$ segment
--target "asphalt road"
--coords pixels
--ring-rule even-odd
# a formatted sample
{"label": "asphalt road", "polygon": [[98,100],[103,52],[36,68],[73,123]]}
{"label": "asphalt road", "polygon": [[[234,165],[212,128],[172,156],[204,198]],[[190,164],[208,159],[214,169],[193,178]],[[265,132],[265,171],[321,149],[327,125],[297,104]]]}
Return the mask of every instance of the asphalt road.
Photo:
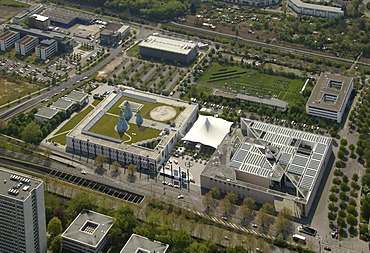
{"label": "asphalt road", "polygon": [[22,112],[23,112],[39,103],[44,99],[48,99],[52,98],[53,94],[60,93],[62,89],[67,88],[75,84],[81,80],[92,75],[102,67],[112,61],[122,50],[121,46],[116,48],[110,48],[110,55],[98,64],[89,70],[79,75],[72,76],[66,81],[62,82],[57,86],[51,87],[50,91],[47,91],[30,99],[25,100],[11,108],[6,108],[0,112],[0,119],[8,119]]}

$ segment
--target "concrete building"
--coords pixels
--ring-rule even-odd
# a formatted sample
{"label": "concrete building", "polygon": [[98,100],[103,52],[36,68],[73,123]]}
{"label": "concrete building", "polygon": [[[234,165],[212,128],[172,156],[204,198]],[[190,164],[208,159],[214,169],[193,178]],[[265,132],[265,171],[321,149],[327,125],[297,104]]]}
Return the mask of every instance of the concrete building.
{"label": "concrete building", "polygon": [[47,249],[46,230],[45,208],[44,197],[44,189],[42,180],[2,168],[0,168],[0,252],[8,253],[12,252],[35,253],[45,253]]}
{"label": "concrete building", "polygon": [[61,8],[53,6],[44,10],[41,14],[50,18],[51,25],[64,28],[69,28],[73,26],[78,23],[80,24],[87,25],[91,24],[93,17],[94,16],[90,15],[80,12],[69,9],[63,8]]}
{"label": "concrete building", "polygon": [[30,27],[39,29],[43,30],[47,30],[51,23],[50,24],[50,19],[49,17],[37,14],[32,14],[34,15],[29,16],[28,20],[28,24]]}
{"label": "concrete building", "polygon": [[57,40],[51,39],[43,39],[37,47],[36,45],[35,51],[37,59],[42,60],[46,60],[50,58],[55,54],[58,52],[58,45],[56,41]]}
{"label": "concrete building", "polygon": [[114,219],[112,217],[88,210],[83,210],[75,219],[65,231],[62,235],[62,240],[63,250],[70,252],[81,253],[97,253],[101,251],[104,247],[107,241],[108,237],[108,233],[114,223]]}
{"label": "concrete building", "polygon": [[318,5],[314,4],[306,3],[299,0],[288,0],[288,5],[292,10],[298,14],[305,15],[321,17],[327,18],[336,17],[342,17],[344,16],[344,12],[341,8],[322,5]]}
{"label": "concrete building", "polygon": [[198,45],[195,43],[181,40],[173,39],[157,36],[149,36],[148,38],[142,41],[139,45],[139,54],[144,57],[150,58],[161,59],[172,61],[176,61],[183,64],[188,64],[196,58],[198,54]]}
{"label": "concrete building", "polygon": [[19,32],[13,31],[6,31],[6,32],[0,35],[0,50],[5,51],[10,48],[14,47],[16,41],[19,40],[20,36]]}
{"label": "concrete building", "polygon": [[223,141],[213,155],[200,176],[202,191],[216,187],[223,193],[234,192],[239,198],[252,197],[257,203],[271,203],[278,212],[284,207],[290,208],[296,217],[308,216],[327,165],[332,153],[331,138],[319,135],[287,128],[249,119],[241,119],[241,127],[226,135]]}
{"label": "concrete building", "polygon": [[15,43],[15,48],[16,54],[18,54],[24,56],[28,55],[30,52],[34,52],[35,48],[38,44],[38,38],[30,35],[27,35],[23,37]]}
{"label": "concrete building", "polygon": [[108,23],[106,27],[100,32],[100,43],[106,45],[112,45],[121,41],[130,33],[130,25],[123,25],[116,23]]}
{"label": "concrete building", "polygon": [[47,122],[49,121],[59,113],[59,111],[58,110],[47,107],[43,107],[38,110],[38,111],[34,116],[37,121],[40,122]]}
{"label": "concrete building", "polygon": [[44,8],[45,7],[41,4],[36,4],[29,7],[29,8],[25,10],[13,17],[12,22],[13,20],[13,24],[17,24],[18,25],[26,19],[29,15],[41,13]]}
{"label": "concrete building", "polygon": [[136,234],[132,234],[120,252],[121,253],[153,253],[151,252],[158,253],[166,253],[169,247],[169,245],[158,241],[148,239],[148,238]]}
{"label": "concrete building", "polygon": [[63,98],[66,99],[64,100],[71,101],[80,105],[83,106],[88,103],[89,95],[86,93],[73,90]]}
{"label": "concrete building", "polygon": [[73,48],[73,40],[72,38],[67,36],[60,33],[53,32],[47,31],[43,31],[38,29],[30,28],[25,28],[21,26],[17,25],[6,25],[5,28],[11,31],[19,32],[20,33],[20,37],[23,37],[27,35],[38,37],[39,41],[45,40],[50,40],[52,39],[56,41],[58,50],[62,52],[68,52],[72,50]]}
{"label": "concrete building", "polygon": [[66,100],[62,98],[60,98],[57,100],[51,105],[50,106],[51,109],[55,109],[56,110],[61,111],[67,114],[72,112],[75,108],[75,103],[71,101]]}
{"label": "concrete building", "polygon": [[319,78],[311,94],[309,99],[306,104],[306,110],[307,114],[318,117],[320,117],[336,121],[338,123],[342,122],[343,115],[347,106],[353,90],[354,83],[353,78],[336,75],[332,74],[322,73]]}
{"label": "concrete building", "polygon": [[[188,102],[167,97],[143,92],[136,90],[127,89],[116,94],[112,93],[104,100],[69,133],[66,138],[67,145],[66,150],[75,154],[89,157],[93,159],[98,155],[104,155],[109,162],[115,160],[124,165],[135,164],[139,170],[147,170],[155,174],[157,168],[170,158],[173,149],[178,141],[187,133],[198,117],[198,104],[189,104]],[[143,115],[144,119],[142,126],[148,128],[159,131],[159,135],[153,136],[147,139],[133,143],[127,143],[120,139],[107,136],[90,131],[93,126],[119,101],[124,98],[128,101],[133,100],[137,102],[130,102],[133,114],[139,112],[142,105],[140,101],[153,105],[160,104],[164,107],[157,108],[160,113],[159,117],[170,117],[164,121],[158,121]],[[181,111],[171,116],[170,115],[174,108],[181,108]],[[128,123],[135,124],[136,120],[134,115]],[[157,143],[155,148],[148,148],[153,141]],[[113,127],[111,131],[116,131]]]}

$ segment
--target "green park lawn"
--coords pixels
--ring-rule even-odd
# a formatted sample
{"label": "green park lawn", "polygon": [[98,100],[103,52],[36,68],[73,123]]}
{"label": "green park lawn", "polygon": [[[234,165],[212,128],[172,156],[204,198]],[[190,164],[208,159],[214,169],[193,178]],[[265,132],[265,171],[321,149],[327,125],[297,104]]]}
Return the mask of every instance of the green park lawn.
{"label": "green park lawn", "polygon": [[297,94],[300,92],[304,84],[304,81],[299,79],[293,79],[281,76],[270,75],[261,73],[254,69],[242,68],[238,66],[221,65],[217,63],[214,63],[206,70],[200,80],[201,83],[205,83],[217,87],[227,88],[231,90],[241,91],[244,90],[247,94],[256,95],[270,95],[289,102],[295,102]]}
{"label": "green park lawn", "polygon": [[[99,134],[107,136],[125,141],[129,140],[128,136],[124,135],[121,136],[115,129],[116,125],[117,125],[118,117],[109,114],[105,114],[102,118],[91,127],[89,131]],[[131,141],[126,143],[129,144],[149,139],[153,138],[158,137],[161,131],[156,129],[145,127],[139,127],[135,124],[129,123],[130,128],[126,133],[131,136]]]}
{"label": "green park lawn", "polygon": [[13,0],[0,0],[0,5],[15,7],[27,7],[30,5],[25,3],[24,3]]}
{"label": "green park lawn", "polygon": [[[108,112],[114,114],[119,115],[120,110],[119,106],[126,100],[130,102],[131,101],[133,102],[142,104],[143,106],[141,110],[142,115],[144,119],[149,119],[153,120],[150,116],[150,112],[155,108],[161,106],[169,106],[169,105],[161,103],[152,103],[137,99],[135,99],[123,96],[108,110]],[[180,108],[174,106],[170,106],[173,107],[176,111],[176,116],[173,118],[175,118],[179,115],[180,111]]]}
{"label": "green park lawn", "polygon": [[95,99],[92,104],[92,105],[96,107],[102,100],[96,99]]}
{"label": "green park lawn", "polygon": [[139,52],[139,43],[136,44],[130,48],[127,52],[127,55],[132,56],[137,56]]}
{"label": "green park lawn", "polygon": [[62,127],[55,133],[55,135],[68,131],[72,130],[86,115],[94,109],[94,107],[90,106],[89,106],[74,116]]}

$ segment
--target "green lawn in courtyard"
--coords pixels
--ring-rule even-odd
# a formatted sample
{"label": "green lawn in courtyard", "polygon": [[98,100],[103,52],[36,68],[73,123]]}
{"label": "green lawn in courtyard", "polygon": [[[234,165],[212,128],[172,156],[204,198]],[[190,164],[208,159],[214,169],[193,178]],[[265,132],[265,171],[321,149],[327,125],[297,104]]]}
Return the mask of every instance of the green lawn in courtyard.
{"label": "green lawn in courtyard", "polygon": [[[116,124],[117,126],[118,117],[109,114],[105,114],[102,118],[91,127],[89,131],[114,138],[120,139],[124,141],[129,140],[128,136],[124,135],[120,136],[120,134],[115,130]],[[153,138],[158,137],[161,131],[156,129],[144,127],[140,127],[140,130],[137,125],[129,123],[130,128],[126,133],[132,137],[131,141],[126,143],[129,144],[149,139]]]}
{"label": "green lawn in courtyard", "polygon": [[95,99],[92,104],[94,106],[96,106],[103,100]]}
{"label": "green lawn in courtyard", "polygon": [[88,107],[74,116],[54,134],[57,135],[57,134],[72,130],[86,115],[94,109],[94,107],[90,106],[88,106]]}
{"label": "green lawn in courtyard", "polygon": [[286,77],[261,73],[254,69],[242,68],[238,66],[222,65],[214,63],[203,74],[199,81],[202,83],[231,90],[240,91],[245,91],[246,94],[255,95],[270,95],[289,102],[294,102],[297,96],[301,90],[304,84],[304,80],[288,78]]}
{"label": "green lawn in courtyard", "polygon": [[108,110],[108,112],[114,114],[119,115],[120,109],[119,107],[125,100],[141,104],[144,106],[141,108],[141,112],[144,119],[149,119],[153,120],[150,116],[150,112],[155,108],[161,106],[169,106],[175,109],[176,111],[176,116],[173,118],[176,118],[180,112],[180,108],[173,106],[168,105],[163,103],[152,103],[137,99],[135,99],[123,96]]}
{"label": "green lawn in courtyard", "polygon": [[66,145],[66,137],[67,133],[62,134],[57,136],[55,136],[49,139],[49,141],[53,141],[59,143],[61,145]]}

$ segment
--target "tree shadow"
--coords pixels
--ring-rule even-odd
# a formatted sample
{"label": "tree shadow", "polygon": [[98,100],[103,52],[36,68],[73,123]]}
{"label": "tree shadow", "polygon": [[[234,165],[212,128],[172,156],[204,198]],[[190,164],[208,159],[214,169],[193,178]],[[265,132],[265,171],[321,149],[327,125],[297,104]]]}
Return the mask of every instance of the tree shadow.
{"label": "tree shadow", "polygon": [[115,178],[121,175],[121,171],[119,170],[112,170],[110,173],[113,178]]}
{"label": "tree shadow", "polygon": [[104,167],[100,166],[102,167],[97,167],[95,170],[95,174],[102,175],[107,171]]}
{"label": "tree shadow", "polygon": [[130,183],[134,183],[135,182],[137,178],[136,175],[128,174],[127,177],[127,181]]}

